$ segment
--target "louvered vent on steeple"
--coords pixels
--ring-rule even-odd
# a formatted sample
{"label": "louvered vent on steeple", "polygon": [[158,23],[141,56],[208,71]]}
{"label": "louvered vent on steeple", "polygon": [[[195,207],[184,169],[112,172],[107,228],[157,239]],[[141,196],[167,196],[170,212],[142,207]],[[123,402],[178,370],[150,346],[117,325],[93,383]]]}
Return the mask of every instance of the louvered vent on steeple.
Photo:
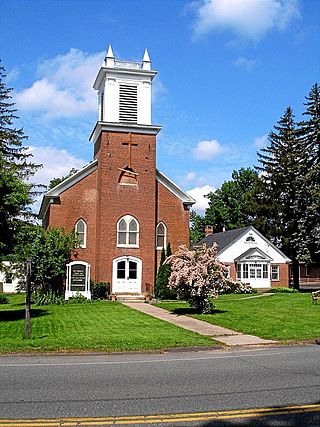
{"label": "louvered vent on steeple", "polygon": [[120,84],[119,110],[119,122],[126,122],[137,123],[137,85],[132,85]]}

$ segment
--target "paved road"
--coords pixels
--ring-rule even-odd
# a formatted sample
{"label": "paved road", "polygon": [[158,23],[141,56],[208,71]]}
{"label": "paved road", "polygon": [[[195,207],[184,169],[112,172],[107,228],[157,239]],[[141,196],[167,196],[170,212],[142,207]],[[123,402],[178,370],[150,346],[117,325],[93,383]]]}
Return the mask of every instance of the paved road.
{"label": "paved road", "polygon": [[[0,357],[0,417],[4,419],[37,418],[130,416],[154,414],[189,413],[208,411],[223,411],[248,408],[258,408],[291,405],[303,405],[320,403],[320,346],[296,346],[294,347],[279,347],[243,350],[184,352],[152,354],[95,355],[91,356],[46,356],[18,357],[6,356]],[[198,425],[210,426],[226,424],[203,423]]]}

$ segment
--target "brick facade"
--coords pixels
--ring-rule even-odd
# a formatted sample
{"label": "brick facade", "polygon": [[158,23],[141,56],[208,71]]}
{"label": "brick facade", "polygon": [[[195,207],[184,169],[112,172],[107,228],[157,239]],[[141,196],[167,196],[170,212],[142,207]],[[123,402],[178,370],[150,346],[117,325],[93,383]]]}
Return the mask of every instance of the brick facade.
{"label": "brick facade", "polygon": [[[156,249],[156,227],[159,222],[163,222],[166,227],[166,243],[170,242],[173,252],[177,249],[180,244],[189,244],[189,207],[184,205],[180,198],[158,181],[156,177],[156,136],[139,133],[118,132],[102,131],[100,137],[96,143],[94,149],[95,158],[98,162],[96,170],[60,194],[59,203],[49,205],[45,220],[48,227],[64,227],[67,232],[74,229],[76,222],[81,218],[87,223],[87,239],[86,248],[78,248],[75,252],[75,259],[91,263],[91,279],[97,281],[104,281],[112,283],[113,261],[122,256],[134,257],[142,260],[141,292],[145,292],[149,284],[153,289],[161,251]],[[139,248],[117,247],[117,222],[125,215],[131,215],[139,222]],[[124,169],[128,167],[129,161],[132,170],[137,174],[136,184],[124,184],[120,177]],[[130,137],[132,143],[130,161],[128,143]]]}

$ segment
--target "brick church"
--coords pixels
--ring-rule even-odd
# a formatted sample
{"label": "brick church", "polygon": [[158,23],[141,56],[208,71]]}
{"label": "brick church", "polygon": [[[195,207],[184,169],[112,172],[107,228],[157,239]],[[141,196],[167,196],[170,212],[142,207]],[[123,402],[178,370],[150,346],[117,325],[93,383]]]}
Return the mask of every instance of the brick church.
{"label": "brick church", "polygon": [[98,94],[98,120],[94,127],[90,137],[94,153],[92,161],[76,173],[59,184],[44,195],[39,214],[45,228],[62,227],[67,231],[76,230],[80,246],[74,251],[74,259],[89,263],[91,267],[91,279],[95,281],[105,281],[111,283],[112,292],[117,294],[128,293],[140,294],[153,289],[161,251],[169,241],[174,252],[180,244],[189,244],[189,209],[196,202],[156,168],[156,149],[157,135],[162,127],[152,124],[151,105],[152,82],[157,72],[152,70],[149,55],[146,49],[142,62],[121,61],[115,59],[111,46],[108,51],[93,85]]}

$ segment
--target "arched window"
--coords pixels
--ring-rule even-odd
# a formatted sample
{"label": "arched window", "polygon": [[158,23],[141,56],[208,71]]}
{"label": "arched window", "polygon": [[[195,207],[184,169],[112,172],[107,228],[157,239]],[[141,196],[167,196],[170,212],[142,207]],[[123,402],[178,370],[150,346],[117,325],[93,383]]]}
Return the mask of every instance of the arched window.
{"label": "arched window", "polygon": [[164,223],[162,222],[161,222],[157,225],[156,232],[156,245],[157,249],[160,249],[165,248],[166,244],[166,227]]}
{"label": "arched window", "polygon": [[83,219],[79,219],[76,224],[75,227],[75,231],[78,242],[78,246],[81,248],[86,248],[86,241],[87,227],[86,223]]}
{"label": "arched window", "polygon": [[117,247],[139,247],[139,224],[137,220],[133,217],[129,215],[125,215],[118,221],[117,226]]}

